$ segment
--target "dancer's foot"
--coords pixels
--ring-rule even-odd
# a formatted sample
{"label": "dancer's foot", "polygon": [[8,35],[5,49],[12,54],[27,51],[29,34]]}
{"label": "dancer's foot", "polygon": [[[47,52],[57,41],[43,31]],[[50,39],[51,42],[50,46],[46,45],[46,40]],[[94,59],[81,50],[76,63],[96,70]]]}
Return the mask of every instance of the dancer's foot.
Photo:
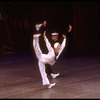
{"label": "dancer's foot", "polygon": [[51,84],[47,87],[49,88],[53,88],[51,87],[55,86],[56,83],[52,83],[54,84]]}
{"label": "dancer's foot", "polygon": [[59,73],[55,74],[51,73],[52,78],[57,78],[55,77],[59,76]]}

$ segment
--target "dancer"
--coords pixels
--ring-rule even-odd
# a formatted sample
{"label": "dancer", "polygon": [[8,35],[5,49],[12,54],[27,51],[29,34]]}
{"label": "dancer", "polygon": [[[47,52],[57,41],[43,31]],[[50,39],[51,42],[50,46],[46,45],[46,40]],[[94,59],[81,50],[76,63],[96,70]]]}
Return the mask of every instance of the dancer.
{"label": "dancer", "polygon": [[[62,42],[60,38],[59,39],[60,35],[59,37],[60,34],[56,32],[51,33],[51,37],[50,35],[51,39],[49,39],[52,47],[53,47],[56,42],[62,43],[60,42]],[[49,64],[46,64],[46,72],[47,74],[52,76],[52,78],[55,78],[60,75],[60,73],[54,74],[53,73],[53,72]],[[69,35],[69,33],[70,33],[72,29],[72,25],[70,23],[67,29],[67,33],[66,31],[65,35]]]}
{"label": "dancer", "polygon": [[[57,41],[58,43],[58,37],[59,33],[55,32],[56,33],[51,33],[51,37],[50,35],[51,38],[49,39],[51,44],[52,48],[54,48],[54,45]],[[61,73],[53,74],[53,72],[50,65],[48,64],[46,64],[46,73],[52,77],[53,78],[55,78],[59,76],[60,74]]]}
{"label": "dancer", "polygon": [[[35,25],[35,29],[34,33],[37,34],[41,34],[41,36],[46,29],[46,33],[47,31],[47,21],[45,19],[42,23],[38,24]],[[45,44],[45,42],[43,38],[43,36],[42,36],[38,38],[40,39],[39,40],[40,48],[42,52],[43,53],[47,54],[48,52],[48,50]],[[46,68],[45,70],[46,70],[47,75],[49,75],[53,78],[55,78],[60,75],[59,74],[58,72],[57,74],[53,73],[53,72],[50,65],[49,64],[45,64]],[[48,34],[47,34],[48,36],[50,35]],[[53,43],[53,45],[54,45],[54,44]]]}
{"label": "dancer", "polygon": [[59,43],[55,43],[54,46],[54,50],[51,46],[51,45],[48,40],[46,36],[46,32],[45,30],[43,34],[44,40],[45,42],[49,52],[47,54],[43,54],[40,48],[39,41],[39,36],[40,38],[41,34],[34,34],[33,37],[33,45],[36,56],[38,60],[38,64],[40,72],[42,79],[42,84],[44,85],[48,85],[48,88],[50,88],[56,84],[57,83],[50,83],[50,82],[45,71],[45,64],[48,64],[52,66],[54,65],[56,61],[59,57],[65,47],[66,43],[66,36],[64,35],[62,35],[64,39],[63,40],[62,44],[60,45]]}

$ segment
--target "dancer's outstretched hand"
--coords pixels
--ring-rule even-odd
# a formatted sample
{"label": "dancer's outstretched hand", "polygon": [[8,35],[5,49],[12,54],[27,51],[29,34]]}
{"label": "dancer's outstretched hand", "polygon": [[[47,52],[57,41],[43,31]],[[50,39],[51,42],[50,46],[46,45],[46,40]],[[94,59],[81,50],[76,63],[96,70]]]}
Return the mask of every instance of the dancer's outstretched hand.
{"label": "dancer's outstretched hand", "polygon": [[66,39],[66,35],[62,34],[63,38]]}
{"label": "dancer's outstretched hand", "polygon": [[69,29],[68,31],[69,33],[72,29],[72,25],[69,25]]}

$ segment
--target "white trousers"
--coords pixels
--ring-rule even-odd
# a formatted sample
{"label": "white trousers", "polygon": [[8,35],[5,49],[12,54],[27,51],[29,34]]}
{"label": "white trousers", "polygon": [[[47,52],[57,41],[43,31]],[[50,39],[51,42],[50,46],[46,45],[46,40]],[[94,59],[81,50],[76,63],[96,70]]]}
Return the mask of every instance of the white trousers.
{"label": "white trousers", "polygon": [[39,45],[39,38],[35,39],[33,39],[33,45],[36,56],[38,60],[38,64],[40,73],[42,78],[42,83],[43,85],[47,85],[50,84],[49,80],[45,71],[45,64],[44,64],[41,62],[40,61],[41,55],[42,57],[42,52]]}

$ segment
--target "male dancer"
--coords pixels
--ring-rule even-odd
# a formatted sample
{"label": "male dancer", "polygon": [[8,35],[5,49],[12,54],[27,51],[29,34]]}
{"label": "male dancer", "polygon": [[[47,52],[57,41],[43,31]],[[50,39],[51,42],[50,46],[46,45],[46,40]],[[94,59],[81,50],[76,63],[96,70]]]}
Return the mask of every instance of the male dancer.
{"label": "male dancer", "polygon": [[54,46],[54,48],[52,48],[52,47],[46,36],[46,32],[45,30],[43,34],[44,40],[48,49],[48,53],[47,54],[43,54],[40,48],[39,41],[39,36],[40,38],[41,34],[34,34],[33,37],[33,45],[36,56],[38,60],[38,64],[40,72],[42,79],[43,86],[44,85],[48,85],[48,88],[50,88],[56,84],[56,83],[51,84],[49,81],[49,80],[45,71],[45,64],[48,64],[52,66],[55,64],[56,60],[57,60],[64,49],[66,44],[66,36],[64,35],[62,35],[64,39],[63,40],[62,44],[60,45],[59,43],[55,43]]}
{"label": "male dancer", "polygon": [[[42,23],[38,24],[35,25],[35,29],[34,33],[37,34],[41,34],[41,36],[46,29],[47,32],[47,21],[45,19]],[[45,44],[45,42],[43,38],[44,37],[39,37],[39,40],[40,48],[42,52],[43,53],[47,54],[48,52],[48,50]],[[50,66],[48,65],[50,64],[45,64],[46,68],[46,71],[47,75],[51,75],[52,78],[55,78],[60,75],[58,74],[60,73],[54,74]],[[55,43],[56,41],[52,39]],[[49,34],[48,35],[49,37]],[[53,44],[54,46],[54,43]]]}
{"label": "male dancer", "polygon": [[[60,36],[60,34],[56,32],[52,32],[54,33],[51,33],[51,36],[49,35],[51,38],[50,40],[49,38],[52,48],[56,42],[57,42],[61,43],[62,41],[60,38],[59,34]],[[53,76],[51,77],[56,78],[58,76],[59,76],[60,73],[58,73],[54,75],[52,74],[53,72],[49,64],[47,64],[46,67],[46,72],[47,74]],[[69,35],[69,33],[70,33],[72,29],[72,25],[70,23],[67,29],[67,33],[65,33],[65,35]]]}

